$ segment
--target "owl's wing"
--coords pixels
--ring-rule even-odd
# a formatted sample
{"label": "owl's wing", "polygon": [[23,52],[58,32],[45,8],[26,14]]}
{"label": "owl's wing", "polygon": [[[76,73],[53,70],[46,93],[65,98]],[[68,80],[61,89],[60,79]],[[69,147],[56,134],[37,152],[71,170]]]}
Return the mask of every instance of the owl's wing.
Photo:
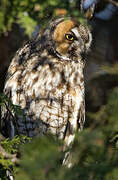
{"label": "owl's wing", "polygon": [[[36,41],[31,42],[27,43],[24,47],[18,50],[9,67],[7,76],[5,84],[4,92],[9,98],[14,105],[20,105],[22,110],[23,110],[25,115],[30,115],[27,117],[20,117],[20,115],[16,116],[18,114],[8,109],[6,104],[2,110],[2,114],[1,127],[3,130],[8,129],[10,130],[5,131],[5,133],[8,138],[8,136],[12,137],[14,133],[13,127],[15,126],[14,130],[16,130],[16,126],[18,123],[18,129],[19,133],[25,134],[30,133],[33,137],[34,125],[37,122],[33,121],[32,115],[37,113],[40,114],[41,109],[41,105],[39,109],[39,104],[38,102],[41,97],[41,93],[39,92],[45,93],[45,88],[43,88],[49,78],[50,72],[50,67],[52,64],[46,59],[47,55],[47,51],[43,57],[41,52],[36,49],[40,47],[36,44],[39,43]],[[17,116],[18,117],[18,121],[15,125],[16,119]],[[21,119],[25,118],[24,121]],[[47,90],[46,93],[48,94]]]}
{"label": "owl's wing", "polygon": [[[17,51],[13,59],[12,60],[8,70],[5,82],[4,93],[5,95],[3,99],[4,99],[4,104],[1,109],[1,114],[0,129],[4,136],[12,138],[15,134],[15,121],[16,121],[14,112],[13,111],[13,107],[12,103],[15,104],[17,104],[18,94],[17,92],[21,89],[19,89],[20,86],[19,81],[20,73],[22,76],[22,74],[24,67],[25,62],[29,59],[28,58],[31,54],[31,45],[32,44],[28,43],[21,48]],[[13,101],[14,98],[14,103]],[[15,106],[14,107],[15,109]]]}

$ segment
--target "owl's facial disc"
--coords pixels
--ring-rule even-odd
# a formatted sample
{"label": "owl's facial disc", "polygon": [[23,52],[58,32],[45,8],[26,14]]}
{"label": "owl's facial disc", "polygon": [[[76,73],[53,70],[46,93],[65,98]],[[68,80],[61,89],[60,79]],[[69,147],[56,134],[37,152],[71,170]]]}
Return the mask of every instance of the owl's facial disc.
{"label": "owl's facial disc", "polygon": [[67,54],[70,44],[73,42],[74,38],[72,32],[70,32],[70,28],[71,30],[75,25],[73,21],[69,20],[66,20],[58,24],[54,32],[54,39],[56,43],[56,51],[60,54],[57,54],[61,56],[58,58],[67,59],[65,60],[70,60]]}
{"label": "owl's facial disc", "polygon": [[[86,43],[83,38],[83,36],[80,32],[80,24],[78,24],[73,21],[69,19],[70,20],[61,21],[63,22],[59,23],[54,31],[54,40],[56,43],[56,51],[58,54],[56,55],[63,60],[77,60],[77,61],[82,57],[80,57],[82,52],[85,50],[85,43]],[[86,37],[88,34],[87,32],[87,34]]]}

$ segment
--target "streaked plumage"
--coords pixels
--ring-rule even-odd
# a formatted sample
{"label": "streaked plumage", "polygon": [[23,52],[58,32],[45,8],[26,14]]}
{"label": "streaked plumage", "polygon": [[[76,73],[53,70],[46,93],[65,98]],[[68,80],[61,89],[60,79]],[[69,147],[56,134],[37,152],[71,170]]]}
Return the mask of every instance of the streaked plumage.
{"label": "streaked plumage", "polygon": [[51,22],[48,27],[44,32],[44,33],[31,42],[27,43],[24,47],[17,51],[17,52],[11,63],[9,68],[4,90],[5,94],[9,96],[13,104],[20,105],[25,114],[25,118],[20,114],[16,119],[16,123],[14,123],[13,116],[15,119],[15,113],[11,116],[5,107],[3,111],[3,117],[4,121],[2,125],[6,127],[8,134],[6,135],[13,137],[14,135],[14,130],[15,128],[15,133],[28,135],[30,137],[48,133],[48,132],[64,140],[66,145],[70,146],[73,141],[75,133],[78,129],[82,129],[84,124],[85,119],[84,88],[84,78],[83,71],[85,60],[84,55],[88,50],[90,46],[91,42],[91,35],[87,27],[85,27],[81,24],[70,18],[64,19],[65,18],[60,18],[56,20]]}

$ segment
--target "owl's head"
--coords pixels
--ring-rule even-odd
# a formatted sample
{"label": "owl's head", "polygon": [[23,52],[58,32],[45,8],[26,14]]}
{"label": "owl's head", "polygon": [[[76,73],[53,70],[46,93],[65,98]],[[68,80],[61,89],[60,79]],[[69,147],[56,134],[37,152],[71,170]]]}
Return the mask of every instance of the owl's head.
{"label": "owl's head", "polygon": [[45,31],[43,35],[43,39],[45,42],[45,46],[50,54],[52,54],[59,58],[59,59],[63,61],[64,60],[69,61],[67,60],[74,61],[80,61],[83,57],[83,56],[88,50],[91,44],[92,39],[91,34],[88,28],[84,26],[80,23],[69,17],[70,18],[64,19],[65,18],[60,18],[56,20],[51,22],[49,26]]}

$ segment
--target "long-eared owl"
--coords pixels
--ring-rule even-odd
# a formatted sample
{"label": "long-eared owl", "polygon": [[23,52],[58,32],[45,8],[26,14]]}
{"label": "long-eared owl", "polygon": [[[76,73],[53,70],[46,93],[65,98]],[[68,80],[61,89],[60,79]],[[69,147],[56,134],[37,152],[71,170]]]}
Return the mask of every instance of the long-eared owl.
{"label": "long-eared owl", "polygon": [[7,107],[3,107],[2,118],[2,126],[6,131],[8,136],[12,138],[15,134],[24,134],[31,137],[34,136],[38,136],[42,134],[50,133],[56,136],[60,139],[63,139],[66,145],[67,146],[71,145],[74,139],[75,133],[78,129],[82,130],[85,120],[85,110],[84,79],[83,70],[85,62],[85,55],[90,47],[91,41],[91,34],[88,28],[70,17],[66,18],[62,17],[50,22],[47,29],[40,35],[35,39],[28,43],[22,48],[18,50],[9,67],[7,76],[5,84],[4,93],[10,98],[12,103],[21,107],[23,114],[16,115],[14,112],[9,112]]}

